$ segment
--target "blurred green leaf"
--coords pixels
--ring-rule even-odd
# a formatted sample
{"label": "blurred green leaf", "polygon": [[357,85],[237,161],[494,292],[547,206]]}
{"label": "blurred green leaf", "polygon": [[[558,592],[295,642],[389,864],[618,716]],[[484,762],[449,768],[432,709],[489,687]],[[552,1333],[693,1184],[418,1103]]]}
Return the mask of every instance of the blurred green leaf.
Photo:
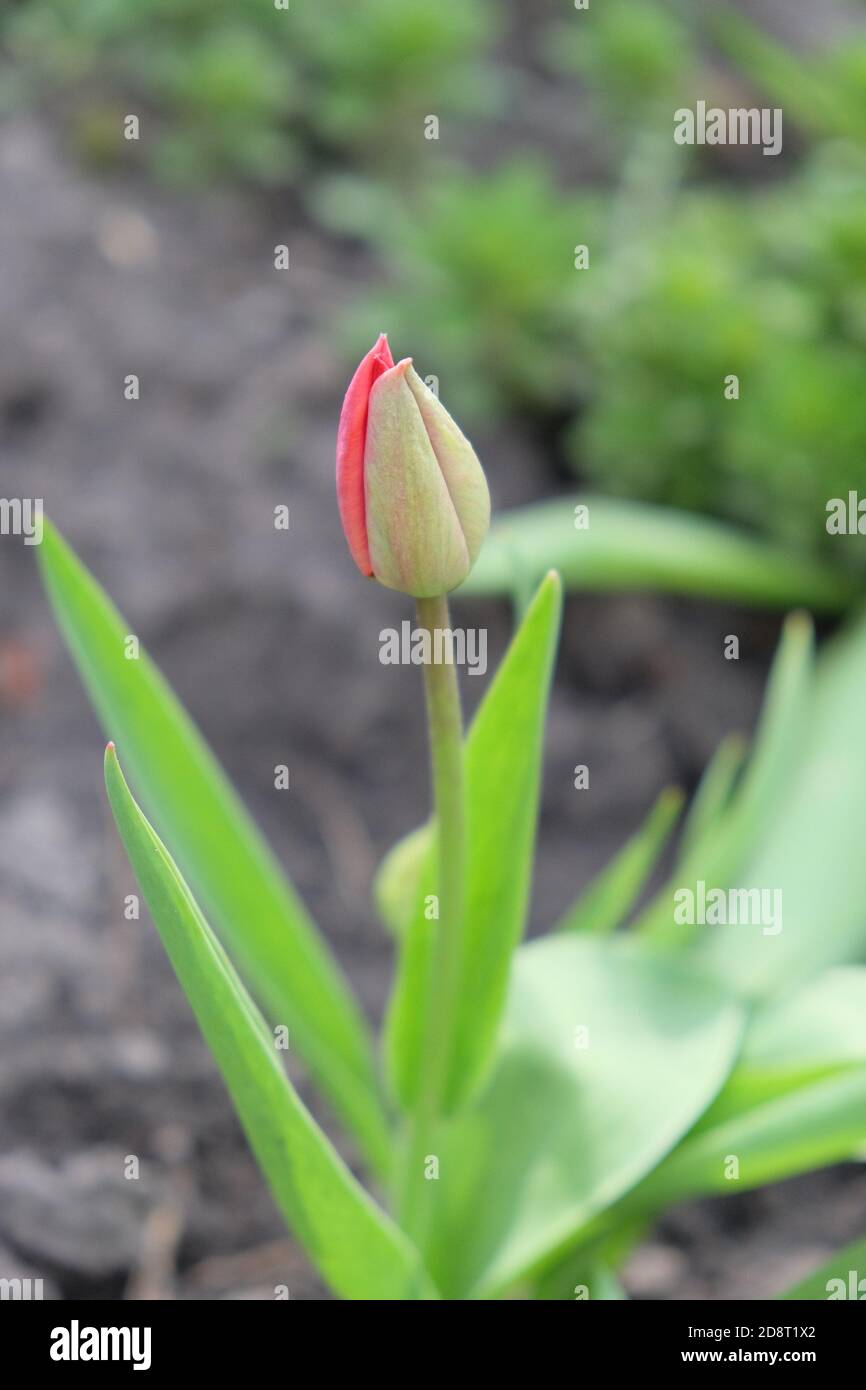
{"label": "blurred green leaf", "polygon": [[[509,594],[516,575],[540,575],[551,564],[560,571],[567,589],[602,592],[635,589],[682,593],[732,602],[786,607],[801,604],[820,611],[835,611],[851,603],[856,591],[852,583],[825,566],[799,555],[768,546],[766,542],[724,525],[666,509],[612,499],[585,495],[543,503],[501,514],[493,526],[473,570],[458,592],[465,595]],[[589,525],[577,530],[575,507],[588,507]]]}
{"label": "blurred green leaf", "polygon": [[300,1101],[279,1062],[275,1041],[200,911],[175,864],[131,796],[111,744],[105,758],[105,780],[112,811],[138,881],[171,962],[224,1079],[253,1150],[284,1217],[329,1286],[345,1298],[363,1300],[427,1299],[437,1297],[416,1250],[358,1183]]}
{"label": "blurred green leaf", "polygon": [[730,804],[735,783],[745,759],[746,745],[742,735],[732,734],[723,739],[704,771],[689,809],[680,843],[680,860],[686,860],[696,846],[707,839],[720,824]]}
{"label": "blurred green leaf", "polygon": [[812,622],[805,615],[797,612],[786,619],[768,683],[752,754],[725,815],[708,829],[702,839],[692,844],[675,868],[671,879],[662,889],[636,925],[646,935],[658,940],[681,944],[705,928],[680,924],[675,919],[675,892],[683,888],[695,893],[701,880],[709,890],[731,886],[776,813],[791,780],[806,734],[814,687]]}
{"label": "blurred green leaf", "polygon": [[750,1025],[739,1066],[753,1074],[800,1077],[829,1069],[866,1063],[866,966],[845,966],[826,971],[794,992],[768,1002],[757,1011]]}
{"label": "blurred green leaf", "polygon": [[[699,1127],[630,1197],[623,1210],[630,1217],[636,1210],[655,1209],[702,1194],[742,1191],[855,1157],[866,1148],[866,1067],[833,1075],[772,1097],[759,1104],[729,1115],[710,1127]],[[731,1160],[736,1159],[737,1169],[733,1172]]]}
{"label": "blurred green leaf", "polygon": [[[794,993],[765,1003],[752,1011],[739,1058],[723,1089],[680,1146],[624,1204],[628,1213],[703,1193],[750,1188],[853,1157],[866,1149],[866,967],[830,969]],[[737,1158],[738,1171],[731,1174],[730,1158]]]}
{"label": "blurred green leaf", "polygon": [[866,682],[866,623],[862,619],[824,651],[818,671],[807,724],[794,746],[781,754],[790,766],[784,793],[765,814],[744,867],[736,872],[738,888],[761,888],[782,894],[782,931],[765,935],[760,927],[724,926],[706,928],[700,950],[706,964],[731,986],[752,997],[781,993],[831,965],[860,960],[866,955],[866,786],[866,709],[862,700]]}
{"label": "blurred green leaf", "polygon": [[147,805],[173,846],[184,871],[273,1021],[289,1025],[300,1054],[379,1172],[388,1167],[390,1143],[365,1022],[323,940],[196,728],[144,651],[135,660],[127,660],[125,643],[131,629],[55,529],[48,524],[38,553],[42,576],[59,625],[106,734],[122,744],[126,761]]}
{"label": "blurred green leaf", "polygon": [[683,795],[679,788],[669,787],[662,792],[642,826],[580,896],[556,926],[560,930],[606,933],[612,931],[625,920],[658,861],[682,807]]}
{"label": "blurred green leaf", "polygon": [[772,999],[757,1012],[749,1029],[742,1054],[742,1066],[759,1072],[794,1071],[797,1075],[809,1068],[825,1069],[829,1066],[847,1066],[866,1061],[866,966],[838,966],[825,972],[798,990],[779,999]]}
{"label": "blurred green leaf", "polygon": [[866,1066],[866,970],[861,967],[836,967],[794,992],[763,1003],[752,1012],[741,1055],[722,1092],[695,1130],[710,1129],[794,1090],[802,1089],[831,1076]]}
{"label": "blurred green leaf", "polygon": [[531,1296],[534,1300],[559,1301],[627,1301],[628,1296],[616,1276],[612,1268],[581,1253],[580,1258],[569,1262],[567,1268],[559,1267],[543,1275],[535,1282]]}
{"label": "blurred green leaf", "polygon": [[[450,1109],[465,1101],[490,1064],[505,998],[512,955],[523,931],[529,895],[536,828],[543,732],[561,613],[561,584],[553,573],[542,584],[504,658],[471,726],[466,744],[467,822],[467,910],[460,969],[459,1009],[451,1038],[445,1101]],[[415,912],[405,937],[387,1023],[386,1047],[394,1088],[403,1106],[410,1109],[417,1096],[427,993],[436,923],[425,918],[425,899],[436,879],[429,858],[424,868]]]}
{"label": "blurred green leaf", "polygon": [[[496,1071],[476,1106],[454,1120],[437,1142],[440,1162],[434,1242],[430,1254],[431,1267],[446,1296],[488,1298],[556,1263],[594,1217],[614,1203],[662,1159],[711,1102],[735,1060],[742,1027],[741,1013],[720,988],[676,962],[660,963],[634,950],[634,942],[560,934],[522,947],[516,957]],[[495,1155],[495,1183],[490,1180],[491,1155]]]}
{"label": "blurred green leaf", "polygon": [[[866,1236],[838,1251],[826,1262],[808,1276],[777,1297],[783,1300],[819,1300],[832,1298],[852,1298],[862,1301],[866,1287],[866,1251]],[[850,1276],[854,1271],[853,1282]]]}

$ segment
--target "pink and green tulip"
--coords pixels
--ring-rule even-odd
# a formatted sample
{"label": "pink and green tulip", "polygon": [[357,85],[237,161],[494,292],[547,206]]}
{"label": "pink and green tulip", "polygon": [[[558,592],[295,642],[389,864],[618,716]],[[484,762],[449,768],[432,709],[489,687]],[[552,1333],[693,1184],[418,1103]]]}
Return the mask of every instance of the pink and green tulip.
{"label": "pink and green tulip", "polygon": [[463,583],[478,556],[490,520],[490,500],[485,476],[473,448],[445,408],[417,375],[409,357],[395,364],[384,334],[356,368],[341,411],[337,445],[337,491],[341,517],[351,554],[362,573],[395,590],[422,598],[443,595]]}

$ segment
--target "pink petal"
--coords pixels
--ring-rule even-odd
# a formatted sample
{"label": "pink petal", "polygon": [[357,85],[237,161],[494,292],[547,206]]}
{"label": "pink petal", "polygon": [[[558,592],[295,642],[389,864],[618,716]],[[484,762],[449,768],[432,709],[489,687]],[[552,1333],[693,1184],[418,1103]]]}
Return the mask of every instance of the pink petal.
{"label": "pink petal", "polygon": [[372,573],[365,517],[364,454],[370,392],[375,381],[386,371],[394,366],[386,335],[382,334],[360,363],[347,390],[340,415],[337,442],[336,471],[338,504],[343,527],[353,559],[363,574],[369,577]]}

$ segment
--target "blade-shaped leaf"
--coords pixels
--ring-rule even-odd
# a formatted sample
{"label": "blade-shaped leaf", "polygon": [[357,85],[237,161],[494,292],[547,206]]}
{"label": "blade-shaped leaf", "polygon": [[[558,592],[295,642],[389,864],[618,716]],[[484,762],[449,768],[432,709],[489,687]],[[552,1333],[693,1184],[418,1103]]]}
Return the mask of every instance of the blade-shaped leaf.
{"label": "blade-shaped leaf", "polygon": [[810,1300],[853,1299],[861,1301],[866,1294],[866,1235],[836,1253],[827,1261],[805,1278],[777,1297],[783,1300]]}
{"label": "blade-shaped leaf", "polygon": [[560,1261],[588,1224],[656,1166],[710,1104],[734,1062],[742,1032],[742,1011],[715,982],[694,974],[679,958],[661,961],[638,949],[632,938],[603,938],[561,933],[524,946],[517,952],[497,1065],[486,1090],[470,1109],[455,1117],[437,1142],[440,1178],[435,1186],[435,1238],[428,1255],[434,1275],[447,1297],[490,1297]]}
{"label": "blade-shaped leaf", "polygon": [[847,1066],[866,1065],[866,966],[843,966],[826,971],[795,992],[770,1000],[756,1011],[750,1024],[738,1069],[743,1068],[756,1075],[804,1075]]}
{"label": "blade-shaped leaf", "polygon": [[[480,1080],[492,1056],[505,999],[512,955],[523,931],[530,888],[539,791],[543,730],[561,611],[561,585],[553,573],[543,582],[508,650],[472,724],[466,746],[467,822],[467,911],[460,966],[460,994],[456,1024],[450,1040],[446,1104],[451,1109],[463,1101]],[[397,983],[389,1014],[387,1040],[389,1062],[396,1092],[406,1109],[415,1099],[422,1054],[422,1031],[436,921],[425,916],[425,901],[435,890],[435,868],[432,852],[424,863],[417,907],[405,938]]]}
{"label": "blade-shaped leaf", "polygon": [[115,820],[137,878],[172,965],[221,1072],[252,1148],[287,1222],[330,1287],[347,1299],[401,1300],[437,1297],[416,1250],[357,1182],[301,1102],[279,1062],[275,1041],[201,912],[169,854],[131,796],[111,744],[105,760],[106,787]]}
{"label": "blade-shaped leaf", "polygon": [[[589,1239],[605,1229],[647,1220],[667,1203],[709,1193],[728,1193],[784,1179],[826,1164],[849,1159],[866,1150],[866,967],[846,967],[830,970],[794,993],[753,1007],[738,1060],[721,1091],[680,1144],[619,1206],[586,1234]],[[732,1171],[731,1158],[737,1158],[738,1169]]]}
{"label": "blade-shaped leaf", "polygon": [[[798,553],[788,552],[725,525],[671,509],[592,495],[546,502],[506,513],[493,525],[476,564],[459,592],[463,594],[520,594],[552,566],[561,573],[566,588],[587,591],[644,590],[674,592],[744,603],[785,607],[803,605],[817,611],[834,611],[849,605],[858,595],[852,580]],[[588,506],[589,525],[575,529],[575,506]]]}
{"label": "blade-shaped leaf", "polygon": [[725,815],[708,828],[702,839],[693,842],[675,870],[673,880],[663,888],[636,926],[648,936],[681,945],[698,929],[677,924],[674,914],[674,891],[680,887],[696,892],[698,880],[711,889],[724,888],[731,884],[771,820],[792,777],[805,736],[813,693],[813,634],[810,620],[799,612],[787,618],[771,671],[752,756]]}
{"label": "blade-shaped leaf", "polygon": [[866,1067],[866,967],[847,966],[829,970],[795,991],[763,1002],[753,1009],[740,1058],[721,1093],[700,1124],[699,1129],[710,1128],[791,1091],[847,1070]]}
{"label": "blade-shaped leaf", "polygon": [[585,1258],[566,1270],[561,1268],[542,1278],[533,1289],[532,1296],[535,1300],[558,1301],[618,1301],[627,1300],[628,1296],[612,1270],[601,1262],[597,1263]]}
{"label": "blade-shaped leaf", "polygon": [[662,792],[642,826],[594,880],[558,924],[558,929],[602,933],[610,932],[623,922],[643,889],[662,852],[675,823],[683,802],[683,793],[677,787],[669,787]]}
{"label": "blade-shaped leaf", "polygon": [[531,1283],[532,1297],[537,1300],[558,1301],[613,1299],[627,1299],[628,1296],[618,1283],[615,1272],[621,1269],[636,1246],[642,1242],[647,1233],[647,1223],[639,1220],[630,1227],[625,1225],[591,1245],[584,1243],[568,1251],[558,1262],[546,1263],[542,1271]]}
{"label": "blade-shaped leaf", "polygon": [[58,533],[46,522],[39,558],[44,581],[61,629],[107,735],[121,743],[128,766],[149,811],[175,849],[179,861],[214,924],[273,1021],[289,1026],[300,1054],[346,1124],[358,1137],[370,1162],[381,1172],[389,1162],[389,1140],[365,1023],[327,947],[195,726],[144,651],[134,660],[126,659],[126,639],[131,629]]}
{"label": "blade-shaped leaf", "polygon": [[733,789],[745,759],[746,747],[744,739],[739,734],[731,734],[722,740],[704,771],[688,812],[679,849],[679,858],[684,861],[694,848],[719,828],[725,813],[729,808]]}
{"label": "blade-shaped leaf", "polygon": [[[700,1194],[745,1190],[855,1157],[866,1149],[866,1068],[847,1070],[777,1096],[708,1127],[701,1126],[642,1184],[624,1208],[632,1216],[633,1210],[658,1209],[668,1203]],[[736,1176],[730,1171],[731,1156],[737,1159]]]}
{"label": "blade-shaped leaf", "polygon": [[780,894],[782,929],[774,934],[756,928],[733,925],[704,928],[701,949],[707,964],[732,986],[753,997],[782,992],[834,965],[866,957],[866,732],[866,621],[861,621],[824,651],[818,670],[807,729],[787,755],[792,770],[783,794],[765,813],[737,883],[745,889],[757,888]]}

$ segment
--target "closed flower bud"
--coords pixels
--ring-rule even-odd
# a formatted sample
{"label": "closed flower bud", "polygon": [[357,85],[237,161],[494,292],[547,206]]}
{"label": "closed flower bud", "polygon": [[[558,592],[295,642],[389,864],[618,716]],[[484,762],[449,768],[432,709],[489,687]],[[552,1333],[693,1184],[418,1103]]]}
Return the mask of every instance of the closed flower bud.
{"label": "closed flower bud", "polygon": [[395,364],[384,334],[359,365],[347,392],[340,418],[337,447],[337,486],[340,514],[352,556],[362,573],[393,589],[421,598],[443,595],[463,582],[475,561],[489,525],[490,501],[485,477],[475,452],[450,415],[416,374],[409,358]]}

